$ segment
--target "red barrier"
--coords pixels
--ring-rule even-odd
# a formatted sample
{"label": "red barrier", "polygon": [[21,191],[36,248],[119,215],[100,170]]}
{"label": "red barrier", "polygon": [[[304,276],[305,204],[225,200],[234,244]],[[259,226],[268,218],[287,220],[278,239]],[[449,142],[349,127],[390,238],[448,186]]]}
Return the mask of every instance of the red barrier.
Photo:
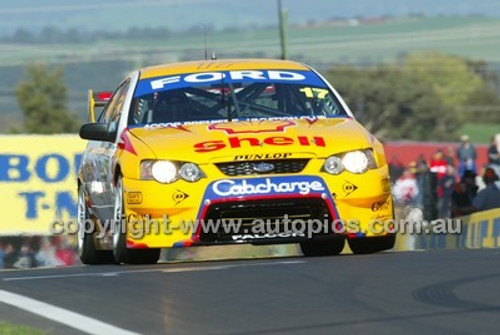
{"label": "red barrier", "polygon": [[[412,161],[416,161],[420,154],[423,154],[427,162],[431,161],[432,154],[438,150],[443,149],[444,153],[448,155],[448,148],[451,147],[454,149],[454,153],[453,158],[457,166],[456,151],[460,145],[458,143],[450,142],[427,142],[405,141],[395,141],[391,142],[385,142],[384,146],[386,154],[386,158],[388,162],[392,162],[394,157],[406,167]],[[478,156],[476,163],[479,169],[486,165],[488,161],[487,157],[488,145],[482,144],[478,144],[473,146],[475,146]]]}

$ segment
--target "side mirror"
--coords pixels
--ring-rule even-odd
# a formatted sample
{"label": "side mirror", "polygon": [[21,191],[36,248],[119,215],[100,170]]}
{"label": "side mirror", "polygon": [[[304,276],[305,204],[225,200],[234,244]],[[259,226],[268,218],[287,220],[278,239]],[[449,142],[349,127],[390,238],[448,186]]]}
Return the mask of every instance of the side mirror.
{"label": "side mirror", "polygon": [[109,125],[105,123],[86,123],[80,128],[79,135],[82,139],[109,142],[114,142],[116,134],[108,130]]}

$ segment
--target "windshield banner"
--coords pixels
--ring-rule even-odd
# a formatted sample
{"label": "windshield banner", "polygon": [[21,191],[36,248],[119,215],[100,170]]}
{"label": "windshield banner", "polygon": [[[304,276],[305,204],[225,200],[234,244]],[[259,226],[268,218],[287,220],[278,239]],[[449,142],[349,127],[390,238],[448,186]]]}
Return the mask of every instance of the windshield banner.
{"label": "windshield banner", "polygon": [[134,96],[137,97],[157,92],[197,86],[208,86],[212,85],[217,86],[240,83],[246,84],[251,83],[286,83],[326,88],[325,84],[313,71],[296,71],[274,70],[264,70],[260,71],[254,70],[242,70],[240,71],[204,72],[196,73],[192,73],[161,77],[140,80]]}

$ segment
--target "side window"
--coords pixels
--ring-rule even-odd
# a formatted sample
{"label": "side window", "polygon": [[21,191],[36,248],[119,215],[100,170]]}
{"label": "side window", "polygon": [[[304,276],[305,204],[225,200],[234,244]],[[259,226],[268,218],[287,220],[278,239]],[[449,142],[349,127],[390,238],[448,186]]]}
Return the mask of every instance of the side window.
{"label": "side window", "polygon": [[119,86],[112,96],[109,101],[104,108],[99,117],[98,122],[110,124],[119,120],[119,114],[123,105],[129,85],[129,79]]}
{"label": "side window", "polygon": [[101,112],[101,113],[98,118],[98,122],[101,123],[109,123],[109,116],[110,110],[114,109],[113,108],[113,105],[116,103],[117,97],[121,88],[120,86],[114,93],[110,99]]}
{"label": "side window", "polygon": [[123,107],[127,94],[129,86],[129,80],[125,81],[120,88],[120,92],[118,92],[116,101],[113,105],[110,111],[109,122],[109,130],[113,132],[117,130],[121,114]]}
{"label": "side window", "polygon": [[129,85],[129,80],[127,80],[117,89],[104,109],[100,117],[99,118],[99,122],[109,124],[109,130],[113,132],[117,130],[118,125],[120,118],[123,105],[128,91]]}

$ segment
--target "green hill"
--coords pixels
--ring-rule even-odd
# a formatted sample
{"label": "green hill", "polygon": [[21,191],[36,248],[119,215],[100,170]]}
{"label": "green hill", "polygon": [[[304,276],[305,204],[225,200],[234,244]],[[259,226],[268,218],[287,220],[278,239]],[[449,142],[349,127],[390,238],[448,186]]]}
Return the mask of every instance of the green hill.
{"label": "green hill", "polygon": [[[304,61],[323,70],[335,62],[362,64],[396,61],[402,54],[417,51],[438,51],[493,63],[500,63],[498,44],[500,40],[500,19],[475,16],[468,17],[398,18],[371,22],[355,21],[291,26],[289,34],[289,52],[292,59]],[[203,57],[203,38],[198,34],[174,34],[161,39],[119,39],[83,44],[0,44],[0,132],[9,130],[13,123],[20,118],[13,92],[14,87],[23,76],[23,67],[30,62],[45,62],[64,65],[66,69],[66,78],[71,99],[71,108],[83,115],[86,103],[85,93],[88,88],[113,89],[126,72],[141,66],[190,59],[199,59]],[[219,58],[238,57],[276,57],[280,54],[277,28],[255,28],[242,30],[227,30],[208,34],[209,49],[216,51]]]}

